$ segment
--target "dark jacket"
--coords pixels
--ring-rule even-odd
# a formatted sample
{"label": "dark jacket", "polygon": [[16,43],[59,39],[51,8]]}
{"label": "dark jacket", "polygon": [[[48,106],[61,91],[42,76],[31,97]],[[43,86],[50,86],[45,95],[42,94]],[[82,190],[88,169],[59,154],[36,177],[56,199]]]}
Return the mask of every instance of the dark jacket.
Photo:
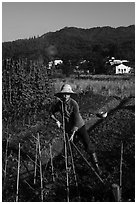
{"label": "dark jacket", "polygon": [[63,103],[64,114],[65,122],[65,130],[67,133],[71,133],[71,131],[72,131],[74,127],[78,127],[78,129],[82,127],[85,124],[79,111],[79,107],[77,102],[73,99],[71,97],[67,102],[61,102],[60,100],[55,104],[51,107],[51,114],[55,115],[56,112],[60,112],[61,116],[63,116],[62,107],[62,103]]}

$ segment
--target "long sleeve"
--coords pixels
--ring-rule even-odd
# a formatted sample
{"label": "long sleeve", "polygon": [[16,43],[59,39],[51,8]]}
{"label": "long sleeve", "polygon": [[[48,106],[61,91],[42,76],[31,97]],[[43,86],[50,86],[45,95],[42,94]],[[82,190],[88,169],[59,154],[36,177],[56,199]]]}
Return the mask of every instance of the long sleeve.
{"label": "long sleeve", "polygon": [[60,111],[60,102],[58,100],[56,103],[52,104],[51,108],[50,106],[50,112],[49,110],[50,114],[50,115],[54,115],[55,113]]}
{"label": "long sleeve", "polygon": [[80,113],[79,108],[79,107],[76,101],[74,103],[74,126],[78,127],[79,128],[83,126],[84,125],[84,121]]}

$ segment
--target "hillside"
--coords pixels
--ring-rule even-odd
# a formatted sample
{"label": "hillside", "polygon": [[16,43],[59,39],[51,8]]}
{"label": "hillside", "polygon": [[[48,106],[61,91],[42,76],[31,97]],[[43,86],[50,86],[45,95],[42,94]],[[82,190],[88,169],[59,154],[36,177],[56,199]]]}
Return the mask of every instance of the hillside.
{"label": "hillside", "polygon": [[[39,37],[35,37],[28,39],[22,39],[11,42],[6,42],[2,43],[2,51],[3,58],[11,57],[14,58],[19,58],[26,57],[32,59],[41,59],[46,62],[53,58],[61,58],[65,60],[67,59],[75,60],[77,61],[82,58],[91,59],[96,59],[97,54],[103,58],[107,56],[114,56],[118,58],[125,58],[133,62],[135,59],[135,25],[130,25],[132,26],[114,28],[106,26],[107,27],[97,27],[88,29],[84,29],[72,27],[66,27],[62,29],[55,32],[50,32],[43,35]],[[54,54],[50,55],[48,50],[52,45],[55,51]]]}

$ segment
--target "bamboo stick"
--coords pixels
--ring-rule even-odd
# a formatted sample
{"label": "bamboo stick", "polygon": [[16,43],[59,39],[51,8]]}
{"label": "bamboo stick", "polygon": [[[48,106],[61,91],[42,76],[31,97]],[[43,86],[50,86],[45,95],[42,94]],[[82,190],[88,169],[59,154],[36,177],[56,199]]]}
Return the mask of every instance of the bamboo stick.
{"label": "bamboo stick", "polygon": [[68,169],[68,165],[67,150],[67,145],[65,133],[65,125],[64,110],[63,103],[61,100],[62,108],[62,114],[63,128],[64,143],[65,147],[65,159],[66,173],[66,183],[67,187],[66,185],[67,195],[67,202],[69,202],[69,180]]}
{"label": "bamboo stick", "polygon": [[40,140],[39,133],[37,133],[38,135],[38,142],[39,154],[40,168],[40,173],[41,187],[41,200],[43,203],[43,182],[42,169],[41,157],[41,153]]}
{"label": "bamboo stick", "polygon": [[53,182],[55,182],[54,172],[53,161],[52,151],[52,147],[51,143],[49,143],[50,149],[50,153],[51,161],[52,175]]}
{"label": "bamboo stick", "polygon": [[69,202],[69,181],[68,168],[68,163],[67,152],[67,148],[66,139],[64,139],[65,145],[65,160],[66,172],[67,186],[67,202]]}
{"label": "bamboo stick", "polygon": [[78,183],[75,169],[74,160],[71,146],[68,135],[67,133],[66,135],[69,146],[71,158],[73,171],[74,175],[75,182],[77,190],[77,195],[78,193],[79,202],[81,200],[78,187]]}
{"label": "bamboo stick", "polygon": [[37,156],[38,146],[38,142],[36,140],[36,148],[35,161],[34,174],[34,184],[36,184],[36,179],[37,165]]}
{"label": "bamboo stick", "polygon": [[102,183],[104,184],[104,181],[103,180],[99,175],[90,164],[87,160],[82,154],[75,144],[71,141],[71,142],[75,148],[78,153],[79,153],[86,163],[91,169]]}
{"label": "bamboo stick", "polygon": [[5,157],[5,161],[4,174],[4,185],[6,180],[7,166],[8,161],[7,157],[8,151],[8,147],[10,136],[10,134],[7,138],[6,145],[6,150]]}
{"label": "bamboo stick", "polygon": [[123,156],[123,142],[121,142],[121,153],[120,166],[120,193],[122,197],[122,170]]}
{"label": "bamboo stick", "polygon": [[19,146],[18,157],[18,166],[17,179],[17,185],[16,198],[16,202],[18,202],[18,199],[19,195],[18,197],[19,189],[19,178],[20,164],[20,144],[19,142]]}
{"label": "bamboo stick", "polygon": [[31,188],[34,192],[35,190],[26,180],[24,181],[30,188],[30,190]]}
{"label": "bamboo stick", "polygon": [[38,137],[37,139],[32,133],[32,137],[35,139],[37,140],[35,141],[38,141]]}
{"label": "bamboo stick", "polygon": [[114,196],[115,202],[120,202],[121,200],[120,192],[120,188],[119,185],[114,183],[113,185],[112,183],[112,191]]}
{"label": "bamboo stick", "polygon": [[[31,158],[29,155],[25,155],[32,161],[35,165],[35,161],[32,159]],[[40,165],[36,164],[36,166],[40,168]]]}

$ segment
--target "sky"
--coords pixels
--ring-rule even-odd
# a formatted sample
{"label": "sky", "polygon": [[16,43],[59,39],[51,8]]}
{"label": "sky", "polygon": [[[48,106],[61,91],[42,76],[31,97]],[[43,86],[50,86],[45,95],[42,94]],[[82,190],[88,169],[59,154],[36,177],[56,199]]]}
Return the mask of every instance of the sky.
{"label": "sky", "polygon": [[67,26],[67,27],[90,28],[97,27],[110,26],[115,28],[121,26],[127,26],[135,24],[135,2],[74,2],[37,2],[2,2],[2,42],[13,41],[19,39],[29,38],[34,36],[38,37],[48,32],[54,32],[63,28]]}

